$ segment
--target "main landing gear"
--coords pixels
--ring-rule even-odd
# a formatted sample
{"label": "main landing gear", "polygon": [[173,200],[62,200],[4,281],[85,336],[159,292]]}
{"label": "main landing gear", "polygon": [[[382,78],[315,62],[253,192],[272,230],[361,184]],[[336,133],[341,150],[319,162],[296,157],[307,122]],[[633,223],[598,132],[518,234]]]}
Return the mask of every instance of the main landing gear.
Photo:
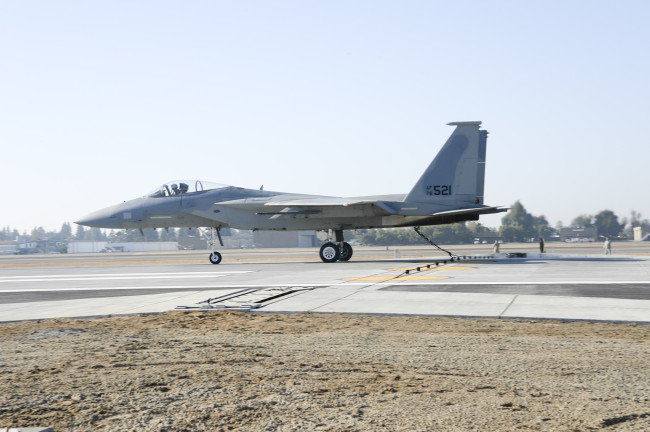
{"label": "main landing gear", "polygon": [[336,243],[332,242],[328,242],[322,245],[319,254],[322,261],[326,263],[330,263],[338,261],[349,261],[353,254],[353,250],[351,245],[343,240],[343,234],[342,230],[335,230],[336,239]]}

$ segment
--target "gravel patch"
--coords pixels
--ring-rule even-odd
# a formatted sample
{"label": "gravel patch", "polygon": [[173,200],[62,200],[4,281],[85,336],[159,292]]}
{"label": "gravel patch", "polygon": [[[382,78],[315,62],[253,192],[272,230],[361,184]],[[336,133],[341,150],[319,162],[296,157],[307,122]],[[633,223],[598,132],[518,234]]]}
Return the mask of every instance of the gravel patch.
{"label": "gravel patch", "polygon": [[90,319],[58,319],[0,324],[0,427],[52,426],[55,431],[245,431],[355,431],[378,430],[403,431],[498,431],[521,430],[552,431],[650,431],[650,326],[635,324],[327,314],[270,314],[175,311],[167,314]]}

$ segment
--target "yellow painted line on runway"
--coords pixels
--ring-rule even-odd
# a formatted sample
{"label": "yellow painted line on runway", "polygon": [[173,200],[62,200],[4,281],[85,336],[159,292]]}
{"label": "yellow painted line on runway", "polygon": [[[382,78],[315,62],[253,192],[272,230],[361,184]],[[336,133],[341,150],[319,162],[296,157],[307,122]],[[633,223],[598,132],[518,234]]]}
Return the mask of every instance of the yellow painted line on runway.
{"label": "yellow painted line on runway", "polygon": [[426,272],[449,270],[471,270],[475,267],[461,266],[445,266],[428,268],[425,266],[419,266],[420,271],[417,270],[418,266],[413,267],[393,268],[387,270],[392,271],[406,272],[407,270],[414,273],[407,275],[393,276],[389,275],[375,276],[359,277],[345,278],[346,281],[358,281],[383,282],[393,280],[395,281],[432,280],[448,279],[450,277],[444,276],[437,276],[422,274]]}
{"label": "yellow painted line on runway", "polygon": [[378,282],[382,282],[394,280],[394,281],[415,280],[430,280],[449,279],[445,276],[437,276],[415,275],[406,275],[397,278],[394,276],[372,276],[364,277],[346,278],[343,280],[350,281],[361,281]]}
{"label": "yellow painted line on runway", "polygon": [[461,262],[466,263],[478,264],[482,263],[493,262],[497,261],[494,259],[486,259],[484,260],[464,260]]}

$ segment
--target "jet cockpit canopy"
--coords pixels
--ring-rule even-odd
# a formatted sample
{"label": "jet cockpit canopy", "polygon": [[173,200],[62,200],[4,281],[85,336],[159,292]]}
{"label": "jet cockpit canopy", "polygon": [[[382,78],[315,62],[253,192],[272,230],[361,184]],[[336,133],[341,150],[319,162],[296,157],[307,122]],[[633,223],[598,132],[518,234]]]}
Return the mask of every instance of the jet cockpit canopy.
{"label": "jet cockpit canopy", "polygon": [[201,192],[209,190],[227,188],[227,185],[212,182],[197,180],[174,180],[166,183],[156,189],[146,196],[157,198],[155,197],[165,197]]}

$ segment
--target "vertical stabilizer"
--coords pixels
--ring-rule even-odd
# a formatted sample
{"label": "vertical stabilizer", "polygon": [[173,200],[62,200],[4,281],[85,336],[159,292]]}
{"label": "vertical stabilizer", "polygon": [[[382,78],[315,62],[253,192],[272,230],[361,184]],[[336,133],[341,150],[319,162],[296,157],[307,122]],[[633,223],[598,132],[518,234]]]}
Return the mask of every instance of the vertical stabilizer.
{"label": "vertical stabilizer", "polygon": [[475,204],[483,204],[487,131],[480,129],[481,121],[470,121],[468,122],[453,122],[448,124],[456,127],[452,134],[405,199],[408,202],[429,202],[460,201]]}

